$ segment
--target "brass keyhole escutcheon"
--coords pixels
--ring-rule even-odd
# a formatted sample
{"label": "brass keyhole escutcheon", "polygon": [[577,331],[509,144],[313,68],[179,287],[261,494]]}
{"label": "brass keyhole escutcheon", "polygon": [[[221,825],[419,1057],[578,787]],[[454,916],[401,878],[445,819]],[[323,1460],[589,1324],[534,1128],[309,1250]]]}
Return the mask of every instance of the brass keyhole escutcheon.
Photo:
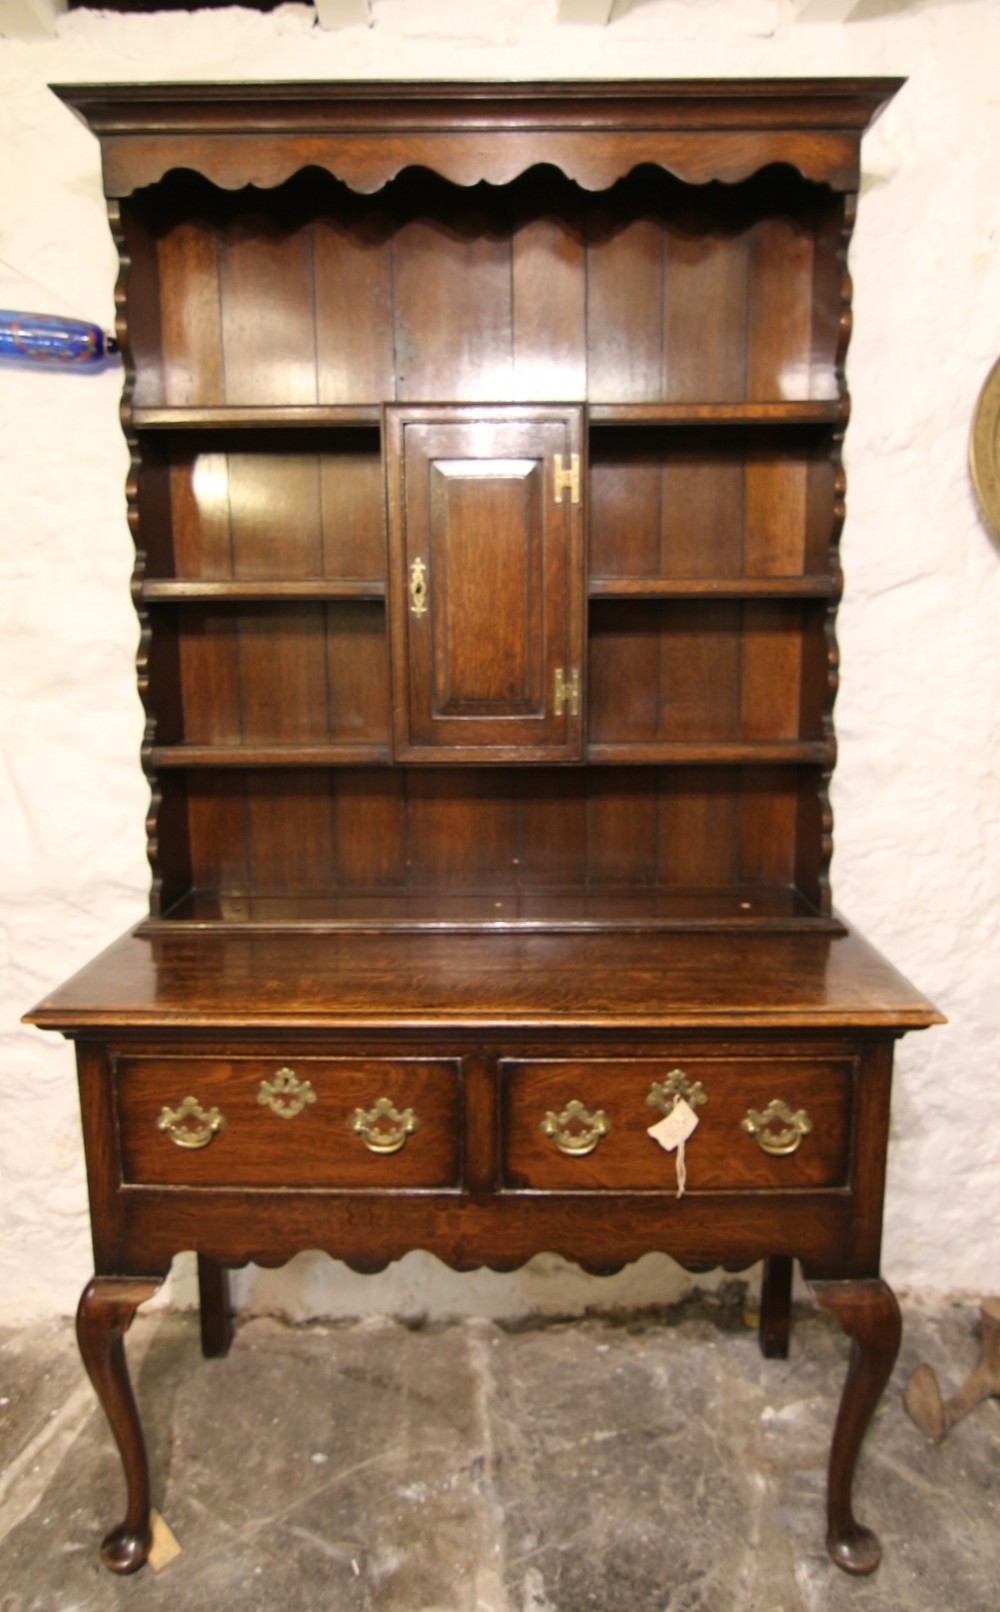
{"label": "brass keyhole escutcheon", "polygon": [[541,1132],[551,1139],[558,1150],[567,1156],[580,1157],[592,1154],[602,1139],[612,1128],[603,1110],[590,1113],[579,1099],[572,1099],[559,1115],[549,1110],[540,1124]]}
{"label": "brass keyhole escutcheon", "polygon": [[226,1122],[217,1107],[205,1110],[193,1096],[187,1096],[176,1110],[166,1106],[162,1109],[156,1122],[158,1129],[166,1134],[175,1145],[187,1149],[199,1149],[208,1146],[215,1135],[225,1128]]}
{"label": "brass keyhole escutcheon", "polygon": [[420,1128],[420,1121],[410,1107],[399,1111],[388,1097],[380,1097],[369,1112],[357,1107],[349,1123],[352,1130],[360,1136],[366,1148],[375,1153],[387,1155],[401,1151],[409,1136]]}
{"label": "brass keyhole escutcheon", "polygon": [[267,1107],[282,1119],[290,1119],[301,1113],[304,1107],[317,1101],[316,1093],[308,1080],[302,1080],[287,1066],[277,1071],[271,1081],[261,1081],[258,1093],[258,1104]]}
{"label": "brass keyhole escutcheon", "polygon": [[427,567],[422,557],[417,557],[412,563],[410,569],[409,588],[411,613],[417,617],[423,616],[427,610],[428,583],[427,578]]}
{"label": "brass keyhole escutcheon", "polygon": [[[813,1130],[812,1122],[804,1109],[793,1111],[783,1100],[773,1099],[762,1113],[751,1109],[741,1122],[740,1128],[754,1139],[763,1152],[774,1157],[791,1155],[798,1149],[804,1136]],[[772,1128],[777,1120],[781,1124],[779,1129]]]}

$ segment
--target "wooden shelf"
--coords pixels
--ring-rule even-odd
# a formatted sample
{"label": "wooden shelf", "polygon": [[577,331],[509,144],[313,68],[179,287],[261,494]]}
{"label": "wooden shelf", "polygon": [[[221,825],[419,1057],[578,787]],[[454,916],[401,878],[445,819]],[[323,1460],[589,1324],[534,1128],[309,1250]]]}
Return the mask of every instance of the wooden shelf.
{"label": "wooden shelf", "polygon": [[832,740],[758,741],[726,740],[722,741],[651,741],[620,743],[592,743],[587,746],[586,761],[595,764],[628,765],[679,765],[808,764],[832,766],[835,758],[835,748]]}
{"label": "wooden shelf", "polygon": [[698,928],[763,930],[817,928],[838,933],[843,927],[836,918],[822,918],[793,887],[736,886],[728,888],[680,890],[621,888],[563,888],[529,891],[498,887],[452,893],[436,890],[308,893],[280,895],[250,891],[225,892],[201,890],[189,892],[159,920],[146,920],[139,933],[230,929],[236,923],[242,931],[318,931],[361,928],[455,931],[553,930]]}
{"label": "wooden shelf", "polygon": [[[834,742],[825,740],[793,741],[725,741],[658,741],[627,743],[592,743],[587,746],[585,760],[596,765],[739,765],[808,764],[833,766]],[[388,764],[391,756],[387,744],[345,743],[305,745],[265,745],[249,743],[237,745],[186,744],[155,746],[148,752],[150,768],[259,768],[314,767]]]}
{"label": "wooden shelf", "polygon": [[632,404],[591,404],[588,411],[589,423],[593,426],[610,427],[688,425],[830,425],[846,422],[848,399],[837,397],[832,399],[705,403],[691,402]]}
{"label": "wooden shelf", "polygon": [[204,430],[247,430],[346,428],[379,426],[381,414],[379,404],[364,405],[206,406],[132,406],[131,423],[136,429],[149,430],[199,429]]}
{"label": "wooden shelf", "polygon": [[838,590],[834,580],[829,574],[797,577],[729,578],[591,577],[587,586],[591,601],[606,599],[717,598],[733,599],[786,598],[794,599],[805,598],[828,599],[834,597]]}
{"label": "wooden shelf", "polygon": [[193,580],[169,579],[144,581],[139,588],[139,600],[149,603],[272,601],[349,600],[383,600],[386,590],[384,580],[372,578],[349,579],[255,580]]}
{"label": "wooden shelf", "polygon": [[148,753],[150,769],[195,767],[200,768],[250,768],[329,767],[357,765],[366,766],[388,764],[390,757],[387,745],[358,742],[302,745],[274,745],[251,743],[226,745],[214,744],[184,744],[152,747]]}
{"label": "wooden shelf", "polygon": [[[603,427],[647,425],[829,425],[843,422],[847,405],[845,398],[814,400],[783,400],[744,402],[687,402],[636,404],[590,403],[587,412],[589,424]],[[266,406],[214,405],[210,406],[134,405],[130,414],[133,427],[144,430],[174,430],[179,429],[228,430],[379,427],[382,407],[376,404]]]}

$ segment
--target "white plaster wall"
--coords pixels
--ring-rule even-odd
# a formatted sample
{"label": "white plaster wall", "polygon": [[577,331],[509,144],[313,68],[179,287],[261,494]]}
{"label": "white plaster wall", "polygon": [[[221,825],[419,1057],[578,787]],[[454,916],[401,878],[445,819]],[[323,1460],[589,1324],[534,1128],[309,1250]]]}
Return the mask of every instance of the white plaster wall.
{"label": "white plaster wall", "polygon": [[[849,517],[843,546],[848,589],[839,624],[843,656],[834,884],[838,904],[949,1014],[950,1027],[907,1039],[899,1052],[884,1268],[898,1286],[940,1293],[1000,1289],[1000,1084],[994,1074],[1000,1024],[1000,568],[997,549],[977,517],[966,468],[969,423],[977,392],[1000,347],[1000,94],[1000,8],[991,0],[865,0],[862,19],[839,26],[791,25],[783,0],[619,0],[607,29],[556,26],[556,0],[372,0],[373,27],[323,34],[308,8],[129,17],[73,12],[51,42],[0,42],[0,305],[73,312],[110,324],[116,263],[104,216],[96,142],[46,90],[48,81],[165,78],[680,76],[903,73],[910,82],[865,143],[863,197],[852,256],[857,314],[849,366],[855,406],[849,441]],[[138,764],[141,723],[132,667],[137,632],[128,592],[131,556],[122,492],[126,461],[116,415],[121,377],[0,369],[0,825],[0,1321],[69,1310],[91,1268],[72,1056],[63,1042],[17,1026],[19,1014],[143,913],[147,884],[142,827],[148,797]],[[310,1255],[286,1271],[243,1274],[242,1302],[295,1313],[489,1313],[655,1300],[677,1293],[686,1280],[660,1255],[606,1281],[588,1280],[548,1255],[518,1277],[456,1276],[418,1253],[378,1278],[363,1279]],[[189,1269],[173,1295],[191,1298]]]}

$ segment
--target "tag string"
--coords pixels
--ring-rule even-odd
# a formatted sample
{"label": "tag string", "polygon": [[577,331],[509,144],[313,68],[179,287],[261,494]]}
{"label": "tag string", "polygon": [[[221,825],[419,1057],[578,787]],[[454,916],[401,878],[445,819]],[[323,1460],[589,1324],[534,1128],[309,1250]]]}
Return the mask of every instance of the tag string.
{"label": "tag string", "polygon": [[[686,1183],[685,1139],[681,1137],[676,1152],[677,1193],[676,1195],[678,1200],[684,1195]],[[679,1093],[674,1093],[673,1109],[678,1108],[681,1098]]]}

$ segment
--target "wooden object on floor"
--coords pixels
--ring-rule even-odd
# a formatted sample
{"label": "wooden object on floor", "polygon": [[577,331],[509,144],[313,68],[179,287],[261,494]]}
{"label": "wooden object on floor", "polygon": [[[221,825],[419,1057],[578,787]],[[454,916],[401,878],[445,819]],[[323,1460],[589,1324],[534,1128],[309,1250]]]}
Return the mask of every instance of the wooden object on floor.
{"label": "wooden object on floor", "polygon": [[878,1272],[893,1041],[940,1018],[832,909],[829,782],[833,761],[851,282],[846,270],[864,129],[897,86],[894,80],[700,84],[83,86],[58,91],[100,137],[111,221],[122,259],[118,295],[143,700],[152,882],[149,918],[34,1011],[33,1021],[76,1039],[97,1270],[84,1349],[129,1473],[128,1545],[108,1553],[118,1571],[139,1565],[148,1498],[120,1347],[120,1307],[99,1295],[163,1276],[179,1249],[198,1251],[205,1352],[223,1354],[230,1338],[225,1271],[319,1247],[364,1271],[425,1248],[455,1267],[512,1269],[548,1249],[603,1273],[659,1249],[694,1269],[768,1261],[760,1334],[765,1354],[786,1352],[793,1259],[856,1340],[833,1446],[828,1506],[833,1558],[852,1572],[873,1568],[878,1550],[850,1509],[857,1450],[893,1358],[893,1301]]}
{"label": "wooden object on floor", "polygon": [[933,1368],[924,1362],[910,1375],[903,1401],[910,1417],[926,1437],[937,1443],[942,1442],[952,1427],[987,1398],[1000,1396],[1000,1299],[986,1299],[980,1307],[982,1332],[980,1358],[964,1384],[945,1402]]}

